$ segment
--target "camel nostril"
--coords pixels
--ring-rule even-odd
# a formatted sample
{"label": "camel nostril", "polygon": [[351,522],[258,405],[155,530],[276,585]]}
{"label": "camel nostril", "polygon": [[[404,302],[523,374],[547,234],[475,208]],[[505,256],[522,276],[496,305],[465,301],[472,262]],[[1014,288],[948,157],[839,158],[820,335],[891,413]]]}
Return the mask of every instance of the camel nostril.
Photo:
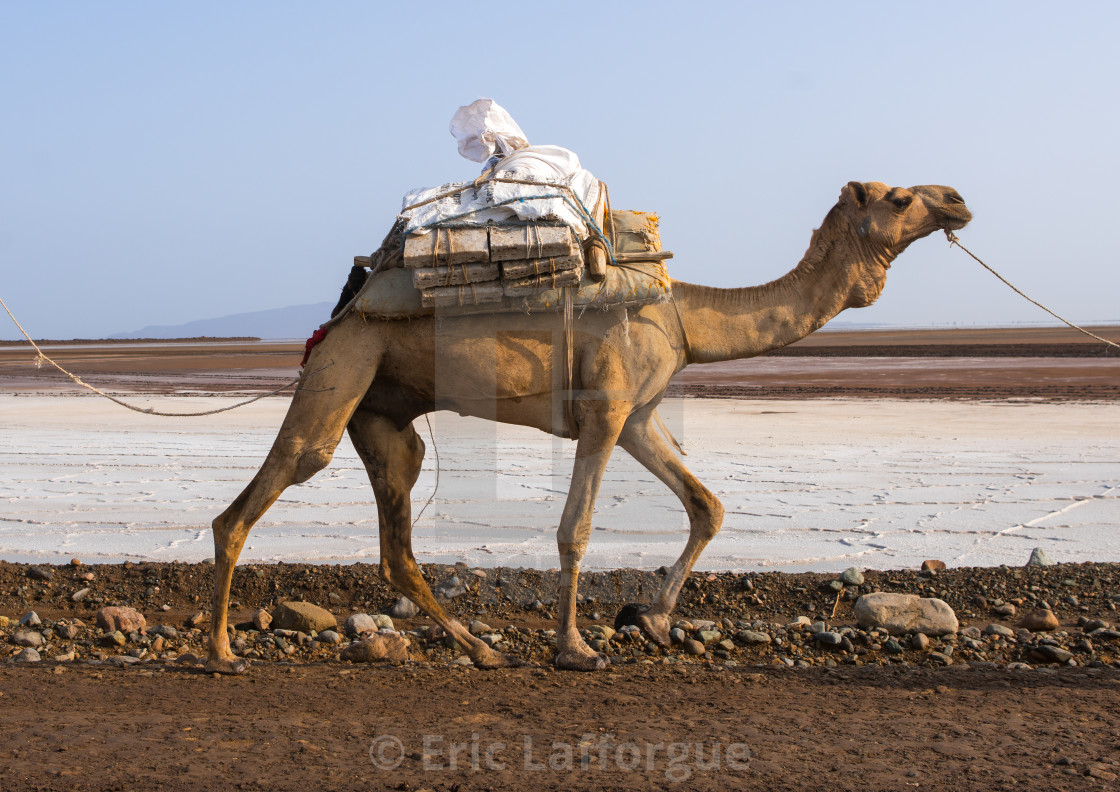
{"label": "camel nostril", "polygon": [[955,204],[965,204],[964,200],[956,191],[947,193],[945,197],[947,202]]}

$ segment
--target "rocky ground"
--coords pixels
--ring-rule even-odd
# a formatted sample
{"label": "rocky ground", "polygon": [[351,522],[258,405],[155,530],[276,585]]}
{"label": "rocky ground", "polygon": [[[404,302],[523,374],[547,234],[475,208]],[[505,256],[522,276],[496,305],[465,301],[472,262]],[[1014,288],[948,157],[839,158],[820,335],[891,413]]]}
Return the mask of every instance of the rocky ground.
{"label": "rocky ground", "polygon": [[[253,665],[245,676],[213,678],[202,671],[212,570],[207,565],[155,564],[29,566],[0,562],[0,641],[8,661],[0,663],[0,763],[8,766],[3,788],[41,789],[232,788],[554,789],[901,789],[1110,788],[1120,774],[1120,564],[1096,564],[799,574],[694,573],[682,594],[673,647],[657,648],[614,618],[623,603],[647,600],[660,581],[659,573],[624,570],[584,575],[580,616],[589,641],[613,660],[607,672],[580,674],[551,669],[556,572],[428,566],[423,571],[448,608],[490,644],[534,665],[496,671],[480,671],[424,617],[411,615],[372,566],[263,565],[238,567],[233,586],[231,643]],[[945,635],[857,624],[857,598],[875,591],[939,598],[954,611],[960,628]],[[386,640],[392,660],[350,664],[341,656]]]}

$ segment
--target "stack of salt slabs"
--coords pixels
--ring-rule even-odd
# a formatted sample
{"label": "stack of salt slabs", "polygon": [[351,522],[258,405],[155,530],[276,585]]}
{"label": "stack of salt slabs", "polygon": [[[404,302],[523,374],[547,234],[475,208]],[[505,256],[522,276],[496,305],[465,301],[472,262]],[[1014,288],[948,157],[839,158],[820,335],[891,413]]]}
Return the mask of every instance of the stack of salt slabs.
{"label": "stack of salt slabs", "polygon": [[502,303],[504,297],[527,297],[541,290],[579,284],[584,260],[577,238],[567,225],[530,223],[486,226],[434,226],[428,233],[407,236],[404,248],[404,265],[412,271],[413,284],[422,292],[422,302],[425,307],[453,307]]}

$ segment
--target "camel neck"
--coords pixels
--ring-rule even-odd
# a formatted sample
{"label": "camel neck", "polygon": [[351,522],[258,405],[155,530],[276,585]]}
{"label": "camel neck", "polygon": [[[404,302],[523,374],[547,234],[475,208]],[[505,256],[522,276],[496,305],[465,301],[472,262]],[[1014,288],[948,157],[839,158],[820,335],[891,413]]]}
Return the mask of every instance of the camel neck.
{"label": "camel neck", "polygon": [[893,256],[873,255],[857,244],[830,234],[824,225],[814,235],[809,250],[795,269],[778,279],[761,286],[725,289],[673,282],[674,299],[678,304],[689,349],[690,363],[714,362],[751,357],[788,345],[817,330],[847,306],[871,304],[882,288],[882,278],[870,278],[867,273],[886,269],[873,264],[888,265]]}

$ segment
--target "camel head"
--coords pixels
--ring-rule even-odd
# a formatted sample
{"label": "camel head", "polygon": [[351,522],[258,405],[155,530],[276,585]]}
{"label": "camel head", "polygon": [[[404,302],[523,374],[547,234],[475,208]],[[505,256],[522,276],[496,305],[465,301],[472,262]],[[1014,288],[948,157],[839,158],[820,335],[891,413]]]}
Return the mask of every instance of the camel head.
{"label": "camel head", "polygon": [[913,242],[939,230],[951,231],[963,228],[973,217],[956,189],[939,185],[924,185],[907,188],[891,187],[880,182],[852,182],[843,187],[836,209],[850,224],[849,232],[854,232],[857,248],[864,254],[859,258],[864,269],[846,307],[864,307],[871,304],[881,294],[889,264]]}

